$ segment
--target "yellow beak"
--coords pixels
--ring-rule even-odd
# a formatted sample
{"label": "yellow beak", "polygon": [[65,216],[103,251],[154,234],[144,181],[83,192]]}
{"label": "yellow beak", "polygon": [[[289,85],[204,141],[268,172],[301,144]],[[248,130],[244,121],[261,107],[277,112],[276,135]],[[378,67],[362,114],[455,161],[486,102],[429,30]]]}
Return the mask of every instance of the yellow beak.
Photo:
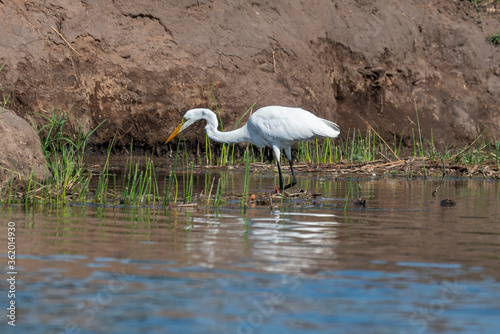
{"label": "yellow beak", "polygon": [[181,128],[184,123],[185,122],[181,122],[171,135],[169,136],[165,143],[165,144],[169,142],[172,139],[180,132]]}

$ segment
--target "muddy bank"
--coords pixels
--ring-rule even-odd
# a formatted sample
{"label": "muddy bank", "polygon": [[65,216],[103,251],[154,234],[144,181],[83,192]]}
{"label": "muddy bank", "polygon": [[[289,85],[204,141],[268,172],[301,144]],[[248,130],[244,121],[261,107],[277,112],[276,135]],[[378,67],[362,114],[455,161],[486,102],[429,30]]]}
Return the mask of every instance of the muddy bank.
{"label": "muddy bank", "polygon": [[[420,177],[429,176],[434,178],[439,177],[471,177],[500,178],[500,171],[495,166],[475,164],[467,165],[461,164],[457,164],[447,161],[442,161],[418,157],[407,157],[396,161],[378,160],[368,162],[350,163],[318,163],[309,164],[299,163],[293,166],[298,176],[302,172],[326,173],[333,177],[337,177],[347,175],[352,175],[356,177],[363,177],[376,175],[381,176],[387,175],[410,177]],[[250,172],[261,171],[272,171],[277,169],[275,164],[250,163]],[[226,171],[228,167],[206,166],[195,166],[194,170],[198,172],[215,171]],[[237,164],[229,167],[231,170],[244,170],[244,164]],[[288,173],[290,167],[282,165],[282,169]]]}
{"label": "muddy bank", "polygon": [[[486,40],[487,35],[500,32],[500,15],[498,2],[475,8],[470,1],[339,1],[334,2],[256,1],[250,3],[229,1],[185,1],[173,3],[123,0],[111,2],[62,0],[51,2],[14,0],[0,3],[0,18],[3,23],[0,61],[8,63],[0,73],[2,93],[11,95],[9,108],[26,119],[32,118],[35,112],[49,112],[53,109],[68,110],[89,129],[107,119],[92,139],[95,147],[104,147],[116,134],[117,146],[127,147],[132,138],[137,146],[161,156],[169,150],[162,144],[188,108],[211,106],[210,92],[212,87],[226,128],[230,128],[248,107],[255,103],[257,108],[273,104],[302,107],[339,124],[344,132],[350,128],[367,129],[358,114],[378,129],[386,140],[401,135],[409,142],[412,128],[416,128],[415,102],[418,109],[424,136],[429,139],[431,128],[435,144],[470,142],[486,126],[493,135],[500,132],[500,51]],[[201,123],[185,137],[195,145],[197,141],[204,145]]]}

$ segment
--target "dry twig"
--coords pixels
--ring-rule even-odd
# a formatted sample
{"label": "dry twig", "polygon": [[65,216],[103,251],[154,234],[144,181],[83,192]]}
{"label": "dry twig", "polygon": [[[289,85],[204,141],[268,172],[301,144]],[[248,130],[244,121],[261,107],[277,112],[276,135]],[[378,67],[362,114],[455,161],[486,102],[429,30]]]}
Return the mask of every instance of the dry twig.
{"label": "dry twig", "polygon": [[82,56],[78,51],[73,48],[69,42],[65,39],[63,35],[52,26],[51,25],[51,29],[54,30],[73,51],[80,56]]}

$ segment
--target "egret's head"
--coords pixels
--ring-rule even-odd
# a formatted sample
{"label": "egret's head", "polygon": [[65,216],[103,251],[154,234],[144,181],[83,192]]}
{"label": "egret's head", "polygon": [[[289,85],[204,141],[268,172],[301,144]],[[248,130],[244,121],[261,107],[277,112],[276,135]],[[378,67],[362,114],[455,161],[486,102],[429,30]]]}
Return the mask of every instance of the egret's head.
{"label": "egret's head", "polygon": [[168,138],[165,143],[167,143],[174,138],[177,134],[181,132],[197,121],[202,119],[206,119],[207,118],[207,114],[206,109],[192,109],[188,111],[187,111],[183,117],[182,121]]}

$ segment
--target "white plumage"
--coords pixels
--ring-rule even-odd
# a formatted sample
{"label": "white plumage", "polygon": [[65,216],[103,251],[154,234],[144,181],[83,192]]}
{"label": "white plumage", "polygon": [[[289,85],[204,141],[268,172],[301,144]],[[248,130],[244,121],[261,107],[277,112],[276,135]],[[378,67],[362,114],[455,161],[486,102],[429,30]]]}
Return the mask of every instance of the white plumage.
{"label": "white plumage", "polygon": [[[208,109],[192,109],[186,112],[181,123],[168,138],[167,143],[179,133],[198,120],[205,119],[207,123],[206,128],[207,136],[212,140],[223,143],[229,143],[248,142],[260,148],[271,147],[277,160],[280,179],[280,189],[286,189],[295,185],[297,181],[292,162],[291,147],[294,143],[325,137],[336,138],[340,133],[338,125],[330,121],[318,117],[306,110],[299,108],[293,108],[278,106],[268,106],[259,109],[253,113],[246,124],[240,128],[233,131],[221,132],[217,130],[218,122],[216,114]],[[292,182],[284,187],[280,161],[280,149],[284,150],[290,165],[292,176]]]}

